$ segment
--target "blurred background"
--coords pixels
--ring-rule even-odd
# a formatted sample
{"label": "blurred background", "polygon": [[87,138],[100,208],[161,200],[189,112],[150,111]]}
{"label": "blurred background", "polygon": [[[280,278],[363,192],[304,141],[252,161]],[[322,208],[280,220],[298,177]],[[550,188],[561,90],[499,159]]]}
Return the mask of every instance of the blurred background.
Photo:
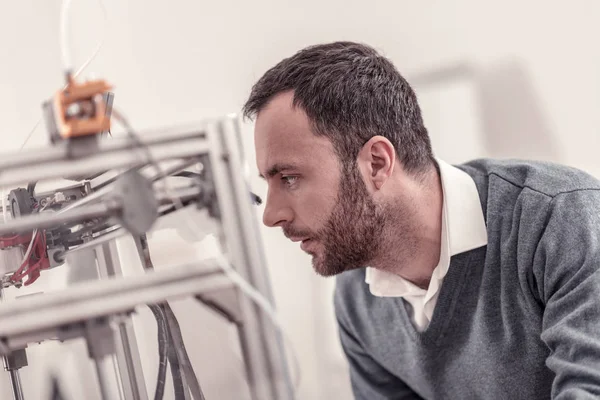
{"label": "blurred background", "polygon": [[[600,177],[597,152],[600,147],[600,48],[596,45],[600,32],[600,2],[593,0],[562,2],[505,0],[501,2],[473,0],[438,1],[372,0],[237,1],[147,0],[103,0],[108,18],[106,27],[98,0],[73,0],[69,27],[73,62],[77,67],[90,56],[106,28],[102,50],[81,76],[103,78],[115,85],[115,106],[124,111],[137,131],[190,123],[239,111],[253,84],[269,67],[305,46],[329,41],[350,40],[370,44],[389,57],[417,91],[437,156],[453,164],[477,157],[523,158],[555,161],[574,166]],[[351,399],[346,365],[338,343],[332,308],[333,280],[315,276],[309,258],[277,229],[261,229],[278,312],[299,360],[301,380],[297,395],[302,400]],[[64,84],[59,42],[60,0],[0,1],[0,103],[2,152],[17,152],[41,115],[41,103]],[[244,374],[233,328],[193,301],[174,302],[189,352],[208,399],[247,399]],[[26,398],[46,400],[53,376],[59,380],[65,399],[94,399],[97,393],[93,367],[88,362],[84,343],[74,341],[66,344],[48,343],[28,348],[29,364],[21,373]],[[173,234],[175,223],[154,231],[149,244],[157,267],[184,261],[197,254],[210,254],[210,244],[188,242]],[[149,394],[154,392],[157,363],[156,325],[149,311],[141,309],[135,320]],[[64,290],[69,268],[45,272],[30,292]],[[119,242],[123,265],[133,271],[140,269],[130,242]],[[245,124],[245,146],[253,177],[257,176],[251,124]],[[49,143],[42,123],[31,136],[23,151]],[[11,399],[8,376],[0,371],[0,399]],[[267,186],[257,178],[251,179],[252,190],[264,197]],[[173,398],[168,387],[164,398]],[[263,215],[259,206],[257,220]]]}

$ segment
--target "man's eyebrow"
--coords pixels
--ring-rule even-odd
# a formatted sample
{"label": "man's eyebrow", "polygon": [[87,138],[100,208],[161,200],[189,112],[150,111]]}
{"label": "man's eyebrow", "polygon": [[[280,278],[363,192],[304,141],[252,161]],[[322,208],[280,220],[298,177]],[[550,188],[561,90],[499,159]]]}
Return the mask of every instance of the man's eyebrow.
{"label": "man's eyebrow", "polygon": [[267,170],[266,174],[267,178],[262,174],[258,175],[263,179],[271,178],[276,175],[282,171],[286,170],[290,170],[297,169],[296,165],[291,164],[277,163],[272,166]]}

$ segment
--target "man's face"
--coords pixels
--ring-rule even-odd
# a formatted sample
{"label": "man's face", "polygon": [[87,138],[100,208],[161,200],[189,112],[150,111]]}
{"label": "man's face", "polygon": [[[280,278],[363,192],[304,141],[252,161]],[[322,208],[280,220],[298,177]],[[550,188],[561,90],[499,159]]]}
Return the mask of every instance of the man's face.
{"label": "man's face", "polygon": [[268,183],[268,192],[263,219],[264,224],[271,227],[280,226],[289,239],[301,242],[302,249],[313,256],[313,266],[318,275],[331,276],[347,270],[363,267],[376,257],[381,248],[380,238],[385,220],[383,209],[375,204],[356,168],[344,171],[329,139],[312,134],[308,118],[300,108],[292,108],[292,93],[285,93],[274,98],[258,115],[255,127],[255,146],[258,170]]}

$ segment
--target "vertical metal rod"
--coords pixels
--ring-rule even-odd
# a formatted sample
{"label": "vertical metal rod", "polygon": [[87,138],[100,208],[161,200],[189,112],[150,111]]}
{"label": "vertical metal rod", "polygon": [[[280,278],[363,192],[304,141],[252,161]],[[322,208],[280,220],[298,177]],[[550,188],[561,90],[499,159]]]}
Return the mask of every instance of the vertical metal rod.
{"label": "vertical metal rod", "polygon": [[[9,372],[14,400],[24,400],[24,396],[21,383],[19,371],[15,364],[11,360],[11,358],[14,362],[14,357],[10,358],[4,355],[3,360],[5,370]],[[20,357],[19,366],[27,365],[25,360],[26,360],[25,350],[22,350],[22,354],[25,358]],[[0,287],[0,302],[4,301],[4,295],[2,287]]]}
{"label": "vertical metal rod", "polygon": [[88,350],[88,355],[94,362],[96,369],[100,392],[103,400],[124,400],[125,397],[115,357],[115,333],[108,319],[94,320],[92,319],[85,322],[85,338]]}
{"label": "vertical metal rod", "polygon": [[24,400],[24,396],[23,393],[20,379],[19,372],[18,370],[9,370],[9,371],[13,393],[13,399],[16,400]]}
{"label": "vertical metal rod", "polygon": [[[116,362],[120,376],[120,381],[125,394],[125,400],[148,400],[148,395],[146,389],[139,349],[137,343],[134,327],[131,318],[120,322],[115,341],[116,353]],[[111,241],[96,248],[96,254],[98,270],[100,275],[100,279],[104,279],[112,276],[122,276],[122,271],[118,255],[117,247],[115,242]]]}
{"label": "vertical metal rod", "polygon": [[[244,247],[242,230],[240,223],[235,196],[232,192],[231,186],[236,184],[230,178],[227,161],[235,156],[229,153],[223,144],[221,134],[221,125],[211,127],[206,138],[210,141],[210,163],[209,167],[216,192],[220,222],[223,230],[224,251],[232,265],[241,276],[255,286],[251,278],[249,261]],[[240,336],[249,388],[253,400],[279,400],[272,391],[268,381],[270,373],[268,355],[264,345],[260,317],[260,311],[247,296],[243,295],[240,298],[240,307],[245,330]]]}
{"label": "vertical metal rod", "polygon": [[133,361],[134,357],[131,344],[129,339],[128,330],[128,325],[124,322],[119,324],[119,335],[121,340],[118,346],[118,353],[123,355],[117,358],[123,359],[126,364],[127,371],[133,371],[130,378],[130,389],[134,400],[140,400],[141,398],[140,391],[137,384],[135,384],[135,377],[134,377],[136,368]]}
{"label": "vertical metal rod", "polygon": [[[111,369],[118,374],[112,382],[119,387],[119,392],[125,400],[148,400],[142,370],[141,361],[135,338],[132,321],[129,319],[121,321],[115,334],[115,348],[116,356],[112,356],[102,361],[102,364],[113,364]],[[114,242],[86,250],[70,253],[67,258],[67,262],[72,266],[70,280],[72,282],[101,279],[105,279],[115,275],[122,275],[115,246],[112,253]]]}
{"label": "vertical metal rod", "polygon": [[[243,169],[239,146],[239,126],[235,119],[223,121],[207,130],[207,136],[210,146],[210,166],[219,205],[220,217],[224,232],[226,251],[232,264],[240,275],[272,303],[273,297],[255,213],[251,203],[249,184],[241,173]],[[261,400],[282,400],[295,398],[288,368],[281,334],[264,311],[262,310],[246,296],[240,296],[240,306],[242,310],[243,326],[240,330],[240,339],[246,363],[246,369],[253,398]]]}
{"label": "vertical metal rod", "polygon": [[[243,234],[242,238],[250,268],[249,273],[252,284],[261,291],[266,298],[274,305],[275,303],[259,228],[252,203],[248,198],[249,186],[248,178],[235,172],[243,169],[246,162],[243,151],[241,136],[241,126],[237,117],[231,117],[221,123],[221,137],[225,149],[231,156],[227,163],[233,190],[233,194],[237,200],[236,210],[241,224]],[[266,315],[264,311],[260,310],[259,317],[265,355],[267,359],[269,377],[268,381],[276,399],[294,399],[295,395],[285,350],[283,334]],[[237,137],[239,146],[234,145]]]}
{"label": "vertical metal rod", "polygon": [[[101,359],[94,359],[98,380],[101,397],[102,400],[113,400],[122,399],[121,393],[115,381],[117,377],[114,367],[111,362],[112,361],[110,357],[105,357]],[[110,379],[112,375],[113,379]]]}
{"label": "vertical metal rod", "polygon": [[248,380],[249,378],[251,400],[260,400],[260,395],[254,386],[253,379],[254,379],[252,367],[254,363],[252,359],[252,353],[248,346],[252,346],[252,341],[248,334],[246,333],[247,329],[243,324],[237,324],[238,336],[240,344],[240,348],[246,369],[246,373]]}

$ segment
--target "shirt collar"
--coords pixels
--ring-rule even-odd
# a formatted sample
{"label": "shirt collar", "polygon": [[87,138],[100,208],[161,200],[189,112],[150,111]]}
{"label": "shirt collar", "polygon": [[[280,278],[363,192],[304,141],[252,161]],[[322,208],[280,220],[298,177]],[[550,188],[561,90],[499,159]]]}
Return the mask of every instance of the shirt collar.
{"label": "shirt collar", "polygon": [[[467,173],[437,158],[439,167],[443,194],[442,227],[440,261],[433,273],[428,292],[436,292],[449,267],[450,257],[483,246],[487,244],[487,230],[477,188],[474,181]],[[397,275],[389,272],[367,267],[365,280],[369,284],[371,293],[377,296],[406,296],[422,294],[426,291]]]}

